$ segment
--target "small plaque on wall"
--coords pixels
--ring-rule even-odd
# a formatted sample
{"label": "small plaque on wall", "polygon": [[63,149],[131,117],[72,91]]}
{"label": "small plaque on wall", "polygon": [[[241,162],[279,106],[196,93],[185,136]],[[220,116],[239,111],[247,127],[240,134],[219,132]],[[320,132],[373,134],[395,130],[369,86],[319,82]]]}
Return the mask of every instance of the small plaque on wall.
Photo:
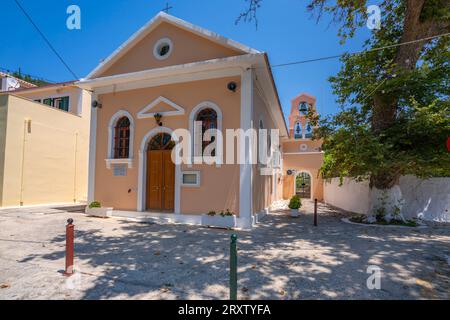
{"label": "small plaque on wall", "polygon": [[127,175],[127,165],[125,164],[115,164],[117,165],[113,165],[113,176],[118,177],[123,177]]}

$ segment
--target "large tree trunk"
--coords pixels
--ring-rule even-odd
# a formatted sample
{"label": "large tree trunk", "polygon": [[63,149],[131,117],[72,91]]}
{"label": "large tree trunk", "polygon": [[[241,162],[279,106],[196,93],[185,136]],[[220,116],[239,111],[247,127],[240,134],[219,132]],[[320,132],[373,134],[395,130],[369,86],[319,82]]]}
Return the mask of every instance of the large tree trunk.
{"label": "large tree trunk", "polygon": [[[384,206],[388,217],[398,211],[398,208],[402,202],[401,195],[401,191],[398,184],[401,171],[393,167],[390,171],[380,173],[371,176],[370,182],[371,192],[371,199],[369,215],[374,215]],[[440,33],[445,32],[448,27],[448,23],[438,22],[432,18],[426,19],[422,19],[422,12],[427,2],[426,0],[407,0],[401,44],[437,35]],[[374,94],[373,101],[372,129],[375,134],[379,134],[393,125],[396,121],[398,108],[398,98],[395,93],[385,94],[381,91]],[[418,41],[410,44],[399,46],[394,61],[394,73],[400,75],[411,71],[415,69],[421,53],[424,47],[429,41]]]}
{"label": "large tree trunk", "polygon": [[[406,9],[403,27],[403,34],[401,39],[401,43],[405,43],[434,36],[446,29],[445,26],[432,19],[421,21],[421,14],[426,2],[425,0],[408,0],[406,3]],[[372,120],[372,128],[375,133],[379,133],[388,128],[395,122],[397,113],[398,98],[395,92],[388,94],[379,91],[374,94],[373,100],[374,106]],[[429,41],[420,41],[404,45],[398,47],[394,61],[394,72],[390,76],[398,75],[410,72],[415,69],[421,53],[424,47]]]}
{"label": "large tree trunk", "polygon": [[402,208],[404,204],[402,193],[399,184],[400,175],[394,171],[394,173],[387,172],[371,177],[370,184],[370,189],[369,208],[368,215],[372,221],[385,219],[386,221],[397,220],[406,221],[402,213]]}
{"label": "large tree trunk", "polygon": [[370,189],[369,208],[369,222],[374,222],[377,220],[384,220],[389,222],[392,220],[396,220],[406,222],[406,220],[402,214],[402,210],[404,203],[402,192],[399,185],[397,184],[391,188],[387,189],[379,189],[375,187]]}

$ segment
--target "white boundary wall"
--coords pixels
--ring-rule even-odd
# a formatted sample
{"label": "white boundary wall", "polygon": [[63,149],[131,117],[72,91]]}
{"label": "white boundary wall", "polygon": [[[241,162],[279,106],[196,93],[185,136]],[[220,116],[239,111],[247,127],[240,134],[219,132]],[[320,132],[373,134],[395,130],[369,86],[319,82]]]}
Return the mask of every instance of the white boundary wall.
{"label": "white boundary wall", "polygon": [[[419,218],[430,221],[445,222],[450,222],[450,178],[433,178],[424,180],[411,176],[405,176],[400,178],[400,186],[405,202],[402,212],[406,218]],[[350,179],[344,179],[343,186],[339,186],[339,179],[335,178],[328,183],[324,182],[324,199],[326,203],[350,212],[365,214],[368,210],[369,206],[369,184],[367,181],[361,182],[356,182]]]}

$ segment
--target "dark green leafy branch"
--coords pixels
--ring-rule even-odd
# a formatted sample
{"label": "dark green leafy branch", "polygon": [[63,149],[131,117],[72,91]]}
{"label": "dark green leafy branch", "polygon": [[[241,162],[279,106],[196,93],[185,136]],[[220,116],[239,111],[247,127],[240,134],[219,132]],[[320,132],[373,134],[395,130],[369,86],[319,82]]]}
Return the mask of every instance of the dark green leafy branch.
{"label": "dark green leafy branch", "polygon": [[[357,180],[370,179],[371,185],[381,189],[388,189],[397,184],[401,175],[412,174],[421,177],[450,176],[450,154],[446,148],[446,139],[450,137],[449,62],[450,2],[442,0],[386,0],[379,3],[381,11],[381,29],[372,31],[370,38],[365,42],[363,53],[345,55],[341,58],[342,66],[338,74],[329,78],[341,112],[320,119],[310,114],[310,120],[320,128],[315,132],[315,139],[322,139],[325,161],[321,171],[324,178],[341,177],[351,177]],[[344,0],[340,1],[312,0],[306,8],[317,16],[317,22],[326,14],[331,15],[333,23],[340,24],[338,33],[342,44],[366,23],[368,2],[364,0]],[[257,8],[250,6],[250,17],[256,16]],[[372,50],[375,48],[386,48],[381,50]],[[259,8],[263,1],[258,1]]]}

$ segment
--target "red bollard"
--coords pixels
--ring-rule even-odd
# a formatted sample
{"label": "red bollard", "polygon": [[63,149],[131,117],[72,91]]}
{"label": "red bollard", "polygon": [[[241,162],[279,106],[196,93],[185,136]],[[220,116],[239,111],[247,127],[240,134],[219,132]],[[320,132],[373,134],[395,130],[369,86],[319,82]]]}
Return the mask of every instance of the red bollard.
{"label": "red bollard", "polygon": [[74,230],[73,219],[69,219],[67,220],[66,231],[66,263],[64,275],[66,276],[70,276],[74,274]]}
{"label": "red bollard", "polygon": [[315,199],[314,208],[314,226],[318,227],[318,211],[317,213],[318,209],[318,201],[319,200]]}

